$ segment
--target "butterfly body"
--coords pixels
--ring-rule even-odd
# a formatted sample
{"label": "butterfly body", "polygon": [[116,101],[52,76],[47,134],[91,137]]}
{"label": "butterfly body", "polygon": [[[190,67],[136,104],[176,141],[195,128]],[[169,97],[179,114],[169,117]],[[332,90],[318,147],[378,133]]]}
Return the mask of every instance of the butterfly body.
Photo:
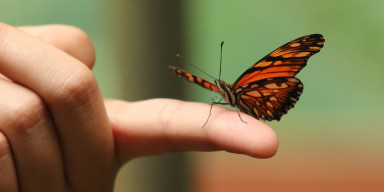
{"label": "butterfly body", "polygon": [[236,96],[237,95],[233,94],[232,86],[228,84],[221,80],[215,80],[215,84],[218,89],[218,92],[222,97],[225,101],[233,107],[236,107],[237,101]]}
{"label": "butterfly body", "polygon": [[237,108],[241,111],[258,119],[270,120],[280,120],[281,116],[287,113],[289,109],[293,108],[303,91],[303,85],[299,79],[294,77],[306,64],[308,59],[314,54],[320,51],[324,43],[324,37],[320,34],[313,34],[298,38],[285,44],[272,52],[253,65],[248,69],[232,84],[228,84],[221,80],[215,80],[215,85],[188,72],[173,66],[169,68],[179,76],[185,78],[189,81],[197,84],[207,89],[220,93],[224,100],[233,107]]}

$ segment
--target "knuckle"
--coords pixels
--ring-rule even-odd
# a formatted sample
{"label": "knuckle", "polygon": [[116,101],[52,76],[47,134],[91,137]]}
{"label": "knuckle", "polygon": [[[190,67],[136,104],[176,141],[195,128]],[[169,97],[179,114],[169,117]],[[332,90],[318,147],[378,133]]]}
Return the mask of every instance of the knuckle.
{"label": "knuckle", "polygon": [[43,101],[39,96],[35,94],[30,92],[17,97],[13,98],[13,102],[7,103],[0,103],[1,109],[1,122],[5,129],[10,128],[16,131],[20,131],[24,132],[25,130],[33,127],[40,122],[43,118],[46,111],[45,105]]}
{"label": "knuckle", "polygon": [[68,107],[79,107],[85,105],[91,101],[91,99],[98,89],[96,80],[93,74],[90,70],[83,68],[78,68],[78,70],[67,78],[55,85],[58,89],[57,88],[53,95],[52,101],[54,105],[65,105]]}

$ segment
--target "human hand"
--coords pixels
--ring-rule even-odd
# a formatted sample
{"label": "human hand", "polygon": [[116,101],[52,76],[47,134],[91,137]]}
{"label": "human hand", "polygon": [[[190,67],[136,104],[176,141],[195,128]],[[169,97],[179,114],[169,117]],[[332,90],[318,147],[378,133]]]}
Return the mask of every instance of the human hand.
{"label": "human hand", "polygon": [[278,140],[274,130],[246,114],[241,114],[243,119],[249,123],[243,123],[238,119],[237,112],[214,106],[212,115],[205,127],[201,128],[208,115],[201,111],[209,111],[210,105],[167,99],[154,99],[137,102],[130,102],[114,100],[103,100],[95,78],[91,71],[95,58],[94,48],[88,36],[80,30],[72,27],[56,25],[14,28],[5,24],[0,24],[0,72],[3,76],[0,80],[0,138],[0,190],[11,191],[112,191],[115,177],[119,168],[127,161],[136,157],[191,150],[206,151],[224,150],[260,158],[272,157],[277,150]]}

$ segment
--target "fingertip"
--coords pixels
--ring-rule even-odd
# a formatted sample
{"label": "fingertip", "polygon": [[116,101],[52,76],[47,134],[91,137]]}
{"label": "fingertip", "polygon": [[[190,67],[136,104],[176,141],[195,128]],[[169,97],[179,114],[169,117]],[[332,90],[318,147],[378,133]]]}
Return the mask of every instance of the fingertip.
{"label": "fingertip", "polygon": [[207,129],[211,129],[210,133],[211,137],[218,145],[223,147],[226,150],[230,152],[246,154],[252,157],[261,158],[268,158],[273,157],[276,153],[278,148],[279,142],[278,137],[276,133],[271,127],[256,119],[248,115],[241,113],[241,118],[246,122],[242,122],[238,115],[238,112],[225,109],[217,116],[212,118]]}
{"label": "fingertip", "polygon": [[277,135],[275,131],[270,127],[263,123],[264,126],[262,135],[255,135],[257,142],[252,146],[250,148],[251,153],[247,154],[250,156],[260,158],[269,158],[273,157],[276,153],[278,149],[279,144],[279,140]]}

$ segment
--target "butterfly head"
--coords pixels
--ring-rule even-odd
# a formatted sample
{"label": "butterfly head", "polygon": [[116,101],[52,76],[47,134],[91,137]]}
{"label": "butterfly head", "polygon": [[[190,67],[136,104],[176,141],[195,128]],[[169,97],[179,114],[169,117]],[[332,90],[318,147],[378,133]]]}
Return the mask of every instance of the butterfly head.
{"label": "butterfly head", "polygon": [[219,91],[219,92],[225,101],[229,104],[234,107],[236,107],[236,101],[235,96],[230,85],[229,85],[223,81],[219,80],[215,80],[215,83]]}

